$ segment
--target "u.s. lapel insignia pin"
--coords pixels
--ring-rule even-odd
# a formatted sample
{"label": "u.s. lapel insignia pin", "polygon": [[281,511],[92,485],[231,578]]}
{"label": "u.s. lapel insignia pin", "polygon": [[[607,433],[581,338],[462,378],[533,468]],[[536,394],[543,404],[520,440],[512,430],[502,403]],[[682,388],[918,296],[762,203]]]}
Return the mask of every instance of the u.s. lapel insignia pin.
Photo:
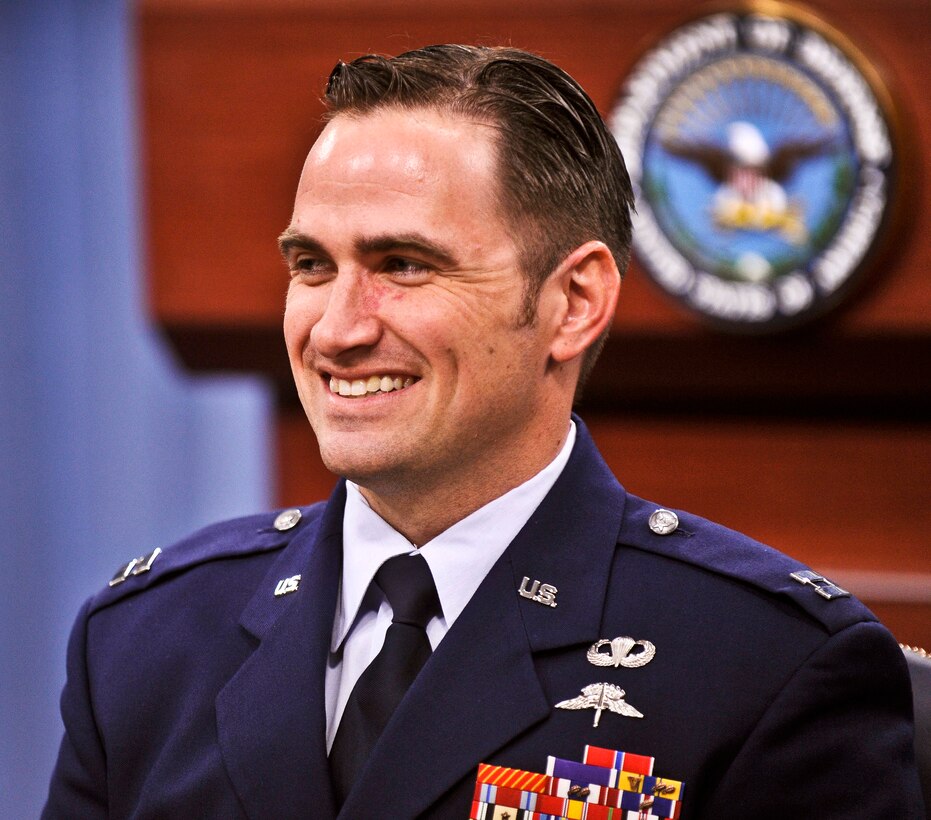
{"label": "u.s. lapel insignia pin", "polygon": [[297,591],[301,580],[301,575],[298,574],[287,578],[279,580],[274,591],[274,595],[278,597],[292,593]]}
{"label": "u.s. lapel insignia pin", "polygon": [[598,727],[602,711],[607,710],[623,716],[638,718],[644,718],[643,714],[625,701],[626,691],[610,683],[596,683],[584,687],[580,696],[557,703],[556,708],[572,710],[595,709],[595,715],[593,727]]}
{"label": "u.s. lapel insignia pin", "polygon": [[[649,641],[643,640],[635,640],[629,637],[621,636],[610,640],[606,639],[601,639],[591,646],[587,652],[587,660],[594,665],[605,667],[609,666],[631,668],[638,668],[646,665],[652,660],[656,653],[655,645]],[[605,646],[610,646],[610,650],[606,653],[600,650]]]}
{"label": "u.s. lapel insignia pin", "polygon": [[538,580],[534,580],[528,589],[530,582],[529,576],[524,576],[521,584],[518,590],[520,596],[550,607],[556,607],[557,605],[555,598],[558,591],[556,587],[547,583],[542,583]]}

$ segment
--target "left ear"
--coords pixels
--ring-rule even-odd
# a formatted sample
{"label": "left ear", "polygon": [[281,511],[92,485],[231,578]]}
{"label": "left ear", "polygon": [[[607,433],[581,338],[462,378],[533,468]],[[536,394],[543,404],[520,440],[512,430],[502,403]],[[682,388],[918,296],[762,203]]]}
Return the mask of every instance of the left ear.
{"label": "left ear", "polygon": [[556,362],[566,362],[581,354],[597,340],[613,319],[618,298],[621,278],[612,253],[602,241],[590,241],[578,247],[563,260],[551,276],[552,285],[560,289],[559,323],[552,340],[551,355]]}

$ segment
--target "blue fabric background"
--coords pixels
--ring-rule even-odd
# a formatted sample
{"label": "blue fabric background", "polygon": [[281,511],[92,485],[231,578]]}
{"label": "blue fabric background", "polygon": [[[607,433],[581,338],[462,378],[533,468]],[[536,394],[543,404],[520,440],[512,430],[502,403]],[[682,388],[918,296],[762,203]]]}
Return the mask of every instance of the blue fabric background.
{"label": "blue fabric background", "polygon": [[145,315],[140,218],[137,81],[132,8],[126,0],[6,0],[0,3],[0,797],[0,818],[35,818],[43,802],[61,731],[57,700],[63,682],[66,635],[80,602],[107,581],[118,564],[213,520],[266,507],[270,504],[269,440],[271,392],[257,380],[196,377],[183,373]]}

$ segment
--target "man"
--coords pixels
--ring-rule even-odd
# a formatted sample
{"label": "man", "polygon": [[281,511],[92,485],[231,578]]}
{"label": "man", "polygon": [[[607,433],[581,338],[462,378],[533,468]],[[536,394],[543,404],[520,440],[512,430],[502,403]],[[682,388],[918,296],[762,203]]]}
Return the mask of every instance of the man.
{"label": "man", "polygon": [[578,760],[586,744],[656,757],[657,773],[686,783],[681,815],[687,818],[920,817],[907,674],[898,646],[866,609],[821,578],[805,584],[804,567],[734,532],[625,494],[570,408],[610,324],[630,243],[630,184],[618,150],[588,97],[568,76],[544,60],[517,50],[438,45],[394,58],[365,57],[335,69],[327,90],[329,121],[308,156],[281,246],[291,274],[284,328],[295,383],[328,467],[344,478],[327,504],[219,524],[160,554],[131,561],[81,612],[69,648],[69,677],[61,702],[66,732],[50,792],[46,817],[467,818],[480,761],[541,773],[549,756]]}

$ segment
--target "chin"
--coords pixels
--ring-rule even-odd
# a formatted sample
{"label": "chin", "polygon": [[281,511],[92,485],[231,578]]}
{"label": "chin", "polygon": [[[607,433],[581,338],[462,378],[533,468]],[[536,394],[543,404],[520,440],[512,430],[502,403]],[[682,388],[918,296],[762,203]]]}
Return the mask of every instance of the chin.
{"label": "chin", "polygon": [[383,450],[366,452],[366,448],[352,445],[345,442],[324,444],[321,440],[320,452],[323,463],[330,472],[364,486],[369,481],[391,473],[397,466],[393,461],[386,458]]}

